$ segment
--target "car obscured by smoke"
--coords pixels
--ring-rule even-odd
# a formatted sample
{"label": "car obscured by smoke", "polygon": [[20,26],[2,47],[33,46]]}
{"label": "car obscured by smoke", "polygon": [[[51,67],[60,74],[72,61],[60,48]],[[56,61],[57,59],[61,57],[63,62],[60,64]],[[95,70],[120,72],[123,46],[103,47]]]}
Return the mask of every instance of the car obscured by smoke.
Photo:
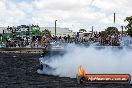
{"label": "car obscured by smoke", "polygon": [[64,44],[60,42],[52,42],[48,44],[46,48],[47,51],[57,51],[64,50]]}

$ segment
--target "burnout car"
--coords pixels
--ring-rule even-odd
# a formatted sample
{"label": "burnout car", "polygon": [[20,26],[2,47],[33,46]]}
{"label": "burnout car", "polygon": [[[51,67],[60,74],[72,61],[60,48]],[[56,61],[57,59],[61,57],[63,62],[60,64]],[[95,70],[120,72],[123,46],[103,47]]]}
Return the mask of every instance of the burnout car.
{"label": "burnout car", "polygon": [[64,44],[60,42],[50,42],[46,47],[46,51],[44,56],[49,56],[47,57],[55,56],[59,55],[60,56],[64,55],[66,53]]}

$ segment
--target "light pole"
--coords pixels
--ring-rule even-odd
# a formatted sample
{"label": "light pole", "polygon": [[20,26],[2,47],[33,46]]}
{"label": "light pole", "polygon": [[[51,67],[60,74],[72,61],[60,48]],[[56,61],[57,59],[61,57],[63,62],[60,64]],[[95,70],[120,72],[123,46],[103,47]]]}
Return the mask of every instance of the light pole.
{"label": "light pole", "polygon": [[114,25],[116,21],[116,13],[114,13]]}
{"label": "light pole", "polygon": [[55,37],[56,35],[56,24],[57,20],[55,20]]}

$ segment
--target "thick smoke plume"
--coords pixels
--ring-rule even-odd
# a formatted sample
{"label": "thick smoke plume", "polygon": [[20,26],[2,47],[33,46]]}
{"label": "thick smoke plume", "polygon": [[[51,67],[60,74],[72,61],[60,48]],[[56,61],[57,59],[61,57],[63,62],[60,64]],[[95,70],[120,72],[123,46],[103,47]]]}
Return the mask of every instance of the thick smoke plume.
{"label": "thick smoke plume", "polygon": [[70,78],[76,77],[77,71],[77,69],[81,64],[84,69],[85,69],[88,74],[112,74],[131,74],[132,76],[132,68],[131,70],[132,64],[132,50],[127,48],[108,47],[102,48],[96,47],[90,46],[92,47],[86,47],[78,46],[70,44],[70,46],[69,44],[66,50],[68,52],[64,55],[62,56],[54,56],[47,59],[50,59],[43,62],[45,63],[52,67],[56,69],[52,74],[55,75],[59,75],[61,77],[72,77]]}

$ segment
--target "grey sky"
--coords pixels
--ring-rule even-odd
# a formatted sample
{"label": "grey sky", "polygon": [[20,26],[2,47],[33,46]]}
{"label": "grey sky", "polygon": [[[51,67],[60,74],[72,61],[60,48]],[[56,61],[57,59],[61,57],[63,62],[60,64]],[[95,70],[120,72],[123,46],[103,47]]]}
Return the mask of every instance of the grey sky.
{"label": "grey sky", "polygon": [[[10,25],[10,26],[14,25],[27,24],[37,24],[41,26],[54,26],[54,20],[58,19],[57,25],[61,27],[68,27],[74,30],[78,30],[79,28],[83,28],[87,29],[87,30],[91,28],[91,26],[95,26],[95,30],[103,30],[108,26],[115,26],[119,27],[126,24],[124,21],[125,17],[130,16],[132,15],[132,7],[131,0],[94,0],[93,3],[92,0],[0,0],[0,26],[5,26]],[[114,11],[116,14],[116,25],[113,25],[113,15]],[[92,4],[91,6],[90,4],[92,2]]]}

